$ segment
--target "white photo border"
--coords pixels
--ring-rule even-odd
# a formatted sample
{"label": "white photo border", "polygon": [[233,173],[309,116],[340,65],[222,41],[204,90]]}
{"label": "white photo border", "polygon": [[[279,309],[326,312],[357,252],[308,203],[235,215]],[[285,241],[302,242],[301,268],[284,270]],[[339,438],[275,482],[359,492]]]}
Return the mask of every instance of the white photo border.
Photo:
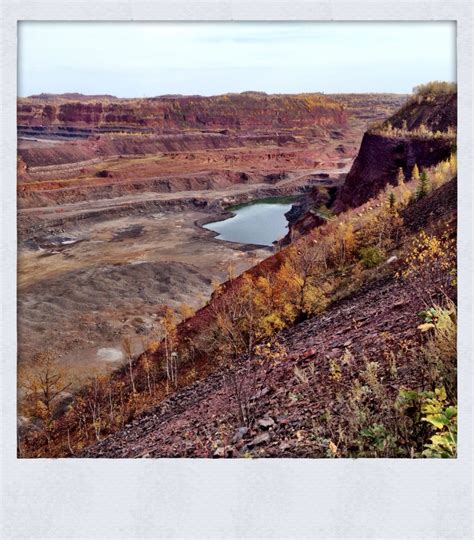
{"label": "white photo border", "polygon": [[[2,498],[0,516],[2,538],[376,538],[472,538],[472,454],[473,310],[472,253],[474,188],[472,170],[473,127],[472,104],[473,87],[472,8],[471,0],[370,0],[254,1],[208,0],[144,1],[118,0],[3,0],[1,7],[1,142],[0,146],[1,264],[0,280],[2,301],[0,346],[1,356],[1,466]],[[457,21],[459,195],[458,200],[459,332],[458,336],[459,398],[459,457],[452,460],[367,459],[325,460],[293,459],[222,460],[159,459],[148,460],[16,459],[16,172],[17,22],[23,20],[137,20],[308,21],[434,20]]]}

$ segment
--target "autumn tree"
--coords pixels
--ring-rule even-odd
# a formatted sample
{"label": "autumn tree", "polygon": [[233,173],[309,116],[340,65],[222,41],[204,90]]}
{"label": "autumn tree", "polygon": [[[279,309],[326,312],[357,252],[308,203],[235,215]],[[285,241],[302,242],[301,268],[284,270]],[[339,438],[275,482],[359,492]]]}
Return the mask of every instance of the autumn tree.
{"label": "autumn tree", "polygon": [[52,423],[55,407],[59,401],[61,394],[71,387],[71,382],[67,381],[63,372],[58,365],[57,356],[52,350],[47,350],[36,353],[30,365],[21,367],[19,374],[20,389],[24,392],[24,402],[28,404],[29,408],[28,412],[32,415],[43,420],[47,434]]}
{"label": "autumn tree", "polygon": [[266,331],[263,321],[271,304],[263,301],[265,292],[271,297],[271,292],[265,279],[259,281],[249,274],[245,274],[239,278],[233,280],[224,287],[220,286],[216,289],[214,298],[209,307],[213,315],[214,322],[208,335],[209,350],[222,362],[224,369],[224,376],[235,402],[237,415],[241,424],[248,425],[251,417],[251,398],[254,392],[258,375],[255,362],[255,353],[258,343]]}
{"label": "autumn tree", "polygon": [[129,373],[131,384],[132,390],[135,395],[136,390],[133,371],[133,359],[131,339],[127,336],[122,339],[122,348],[128,363],[129,369]]}
{"label": "autumn tree", "polygon": [[93,429],[96,440],[100,441],[101,437],[101,433],[104,426],[103,410],[105,407],[106,400],[105,393],[105,384],[107,377],[102,376],[95,374],[90,382],[88,387],[89,391],[85,394],[84,398],[85,404],[89,413],[91,425]]}
{"label": "autumn tree", "polygon": [[251,299],[253,284],[251,276],[245,275],[238,281],[233,281],[225,288],[219,285],[215,291],[216,299],[209,305],[217,326],[214,341],[225,357],[235,359],[244,352],[251,352],[254,341],[255,319],[253,311],[254,305]]}
{"label": "autumn tree", "polygon": [[[279,272],[280,286],[284,292],[286,303],[292,306],[292,308],[284,307],[286,312],[294,311],[294,318],[301,316],[310,316],[324,309],[327,303],[324,291],[321,285],[323,272],[322,270],[321,252],[316,243],[303,241],[296,245],[289,248],[283,265]],[[348,238],[343,238],[341,243],[344,243]],[[349,249],[353,249],[352,244]],[[352,234],[352,228],[349,233]]]}
{"label": "autumn tree", "polygon": [[178,354],[176,349],[177,345],[177,321],[174,311],[168,306],[164,306],[160,322],[163,330],[163,339],[165,359],[165,369],[167,378],[167,382],[176,387],[178,383]]}
{"label": "autumn tree", "polygon": [[402,229],[403,224],[403,220],[396,207],[392,208],[385,205],[378,214],[373,216],[372,221],[372,227],[367,230],[364,229],[364,233],[365,247],[375,246],[384,252],[390,250],[398,243]]}
{"label": "autumn tree", "polygon": [[448,162],[449,166],[449,170],[452,177],[453,176],[457,174],[457,155],[456,153],[452,153],[449,158]]}
{"label": "autumn tree", "polygon": [[[153,375],[153,365],[149,355],[146,350],[141,356],[140,360],[141,364],[141,368],[142,368],[145,374],[147,383],[148,392],[151,398],[153,394],[153,390],[155,387],[155,381]],[[153,379],[153,386],[152,383],[152,377]]]}
{"label": "autumn tree", "polygon": [[346,221],[339,221],[338,230],[335,230],[333,234],[333,241],[331,247],[331,257],[333,265],[341,267],[344,266],[352,261],[356,248],[356,240],[353,223]]}
{"label": "autumn tree", "polygon": [[396,181],[396,185],[399,186],[400,186],[405,183],[405,177],[402,166],[401,168],[400,166],[397,171]]}
{"label": "autumn tree", "polygon": [[284,292],[281,287],[285,278],[281,271],[275,275],[271,273],[257,277],[254,284],[254,288],[253,301],[258,312],[257,335],[259,339],[272,335],[276,332],[285,328],[288,322],[294,318],[292,311],[288,311],[285,307],[285,297]]}
{"label": "autumn tree", "polygon": [[420,173],[417,164],[415,164],[412,171],[411,178],[413,180],[417,183],[420,179]]}

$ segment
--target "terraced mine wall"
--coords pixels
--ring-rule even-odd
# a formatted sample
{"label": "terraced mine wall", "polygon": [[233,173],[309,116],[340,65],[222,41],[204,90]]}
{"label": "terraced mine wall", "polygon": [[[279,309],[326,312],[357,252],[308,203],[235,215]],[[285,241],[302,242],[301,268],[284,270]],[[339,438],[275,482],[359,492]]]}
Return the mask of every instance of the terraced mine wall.
{"label": "terraced mine wall", "polygon": [[33,237],[46,231],[50,234],[62,233],[66,228],[85,220],[105,220],[118,217],[148,213],[170,211],[174,212],[190,210],[207,212],[211,211],[217,215],[225,211],[225,207],[241,204],[254,199],[303,194],[311,188],[303,185],[297,186],[288,185],[279,187],[260,187],[255,190],[221,198],[214,198],[211,191],[208,198],[204,195],[200,197],[180,197],[165,199],[140,200],[121,203],[95,209],[84,209],[70,215],[64,214],[60,206],[55,212],[51,212],[39,219],[33,214],[23,215],[18,227],[18,236],[20,241]]}
{"label": "terraced mine wall", "polygon": [[345,123],[348,117],[343,105],[322,94],[276,95],[253,92],[238,94],[231,94],[208,97],[197,96],[167,97],[128,100],[124,99],[81,101],[63,101],[60,96],[56,99],[27,98],[18,100],[18,125],[24,130],[47,130],[53,128],[66,136],[74,128],[78,134],[88,135],[92,132],[123,131],[137,130],[141,132],[207,128],[214,129],[247,129],[288,127],[293,128],[314,125],[326,126]]}

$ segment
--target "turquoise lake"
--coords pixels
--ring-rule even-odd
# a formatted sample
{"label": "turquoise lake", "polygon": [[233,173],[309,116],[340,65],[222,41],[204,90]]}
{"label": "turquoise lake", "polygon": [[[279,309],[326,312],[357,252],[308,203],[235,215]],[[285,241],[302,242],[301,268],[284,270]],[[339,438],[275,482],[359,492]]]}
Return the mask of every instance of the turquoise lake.
{"label": "turquoise lake", "polygon": [[288,222],[284,214],[290,210],[292,203],[268,202],[262,203],[254,202],[249,204],[230,209],[235,215],[229,219],[208,223],[204,227],[217,233],[217,238],[221,240],[250,244],[256,244],[260,245],[271,246],[273,241],[278,240],[287,234],[288,230]]}

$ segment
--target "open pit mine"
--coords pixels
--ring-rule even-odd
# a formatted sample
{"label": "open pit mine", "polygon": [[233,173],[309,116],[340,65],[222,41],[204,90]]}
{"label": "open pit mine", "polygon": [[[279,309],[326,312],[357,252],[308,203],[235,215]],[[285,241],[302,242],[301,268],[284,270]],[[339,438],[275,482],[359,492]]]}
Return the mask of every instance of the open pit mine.
{"label": "open pit mine", "polygon": [[[28,363],[37,352],[53,348],[65,370],[78,385],[93,373],[108,373],[125,363],[124,338],[131,344],[131,354],[137,354],[158,338],[159,312],[168,305],[180,316],[205,304],[216,285],[266,259],[277,247],[285,233],[285,222],[309,217],[306,210],[324,205],[327,210],[336,201],[347,203],[347,193],[336,199],[362,141],[363,134],[371,124],[389,117],[405,100],[405,96],[380,94],[328,95],[319,94],[281,95],[250,92],[210,97],[192,96],[167,96],[143,99],[119,99],[112,96],[85,96],[78,94],[32,96],[18,100],[18,295],[19,363]],[[246,210],[243,217],[234,209],[259,200],[280,205],[281,209],[266,209],[266,230],[271,229],[272,211],[280,212],[274,238],[260,239],[257,209]],[[207,225],[231,216],[244,222],[252,240],[229,241]]]}

